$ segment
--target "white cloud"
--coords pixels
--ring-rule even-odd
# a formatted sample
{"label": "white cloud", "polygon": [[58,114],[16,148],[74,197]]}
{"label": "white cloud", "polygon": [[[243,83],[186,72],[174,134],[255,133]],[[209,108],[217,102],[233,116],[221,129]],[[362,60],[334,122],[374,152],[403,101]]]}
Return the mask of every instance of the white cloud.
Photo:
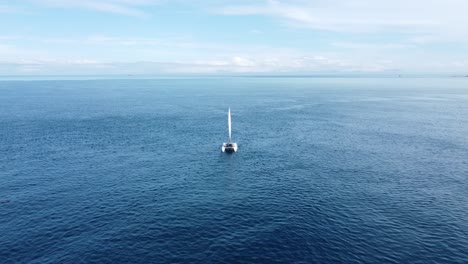
{"label": "white cloud", "polygon": [[44,5],[51,7],[70,8],[81,8],[101,12],[118,14],[123,15],[141,17],[145,17],[149,15],[144,11],[143,11],[142,7],[158,3],[158,1],[144,0],[137,0],[133,1],[129,0],[36,0],[39,4]]}
{"label": "white cloud", "polygon": [[377,64],[364,65],[351,63],[345,60],[316,55],[317,56],[287,57],[255,57],[237,56],[208,60],[181,60],[173,62],[155,61],[125,62],[109,62],[86,59],[26,59],[14,62],[0,62],[0,69],[23,72],[33,72],[39,74],[78,74],[87,72],[90,74],[152,74],[199,73],[274,73],[317,72],[359,72],[364,71],[371,72],[388,70],[385,65]]}
{"label": "white cloud", "polygon": [[416,47],[414,45],[398,43],[373,43],[353,42],[332,42],[331,46],[339,48],[349,49],[364,50],[368,52],[372,50],[376,50],[380,51],[387,50],[395,50],[412,48]]}
{"label": "white cloud", "polygon": [[244,67],[248,67],[255,66],[255,62],[247,58],[236,56],[232,58],[232,64],[237,66]]}
{"label": "white cloud", "polygon": [[319,1],[277,1],[271,0],[255,5],[229,5],[215,9],[216,13],[227,15],[259,15],[279,18],[294,26],[309,28],[317,30],[325,30],[343,32],[396,32],[440,35],[466,39],[468,20],[466,13],[468,9],[468,2],[464,0],[435,0],[431,1],[421,0],[413,0],[409,1],[403,0],[384,1],[366,0],[341,0]]}
{"label": "white cloud", "polygon": [[0,55],[2,55],[14,53],[18,51],[15,47],[8,45],[0,44]]}
{"label": "white cloud", "polygon": [[78,40],[80,39],[74,41],[84,44],[91,45],[98,45],[121,46],[160,46],[183,47],[192,47],[193,44],[189,41],[182,37],[175,37],[171,38],[167,37],[155,38],[129,37],[114,37],[103,35],[92,35],[84,39]]}
{"label": "white cloud", "polygon": [[439,42],[443,41],[443,39],[440,39],[433,35],[414,35],[416,36],[411,36],[408,40],[409,43],[419,44],[423,44]]}
{"label": "white cloud", "polygon": [[[427,61],[428,55],[421,51],[411,53],[411,57],[401,56],[388,56],[387,51],[406,52],[411,46],[392,44],[375,44],[347,42],[336,42],[332,44],[336,52],[303,51],[286,48],[280,48],[252,45],[227,45],[220,43],[181,42],[179,46],[173,39],[121,38],[102,35],[96,35],[74,39],[56,39],[24,38],[18,39],[19,43],[28,42],[38,43],[43,42],[42,48],[35,45],[34,49],[21,48],[14,45],[0,45],[0,59],[1,69],[9,68],[11,73],[16,69],[34,69],[36,73],[61,74],[87,74],[141,74],[176,73],[271,73],[300,72],[304,73],[337,72],[384,72],[399,69],[403,71],[426,70],[433,70],[444,71],[442,65],[446,65],[446,69],[455,69],[461,71],[468,68],[465,62],[467,56],[458,58],[435,57],[421,67],[421,61]],[[84,44],[89,47],[86,52],[76,53],[68,52],[77,47],[83,48]]]}

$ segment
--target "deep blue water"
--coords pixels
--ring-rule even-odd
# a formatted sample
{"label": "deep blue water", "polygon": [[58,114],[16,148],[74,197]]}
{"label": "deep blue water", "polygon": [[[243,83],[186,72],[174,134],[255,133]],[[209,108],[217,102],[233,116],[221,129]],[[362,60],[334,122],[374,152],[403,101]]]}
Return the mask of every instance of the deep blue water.
{"label": "deep blue water", "polygon": [[[183,79],[131,80],[0,81],[0,263],[359,263],[468,263],[468,79],[314,78],[187,78]],[[231,155],[221,153],[220,146],[227,138],[227,106],[232,108],[233,138],[239,143],[239,152]]]}

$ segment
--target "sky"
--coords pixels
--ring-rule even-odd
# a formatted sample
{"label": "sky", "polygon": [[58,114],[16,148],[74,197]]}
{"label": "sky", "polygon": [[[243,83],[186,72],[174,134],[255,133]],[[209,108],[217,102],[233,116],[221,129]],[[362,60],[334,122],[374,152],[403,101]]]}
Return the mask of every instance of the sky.
{"label": "sky", "polygon": [[285,0],[199,0],[0,0],[0,75],[41,75],[186,74],[310,74],[333,73],[406,74],[419,73],[461,75],[468,75],[468,1],[464,0]]}

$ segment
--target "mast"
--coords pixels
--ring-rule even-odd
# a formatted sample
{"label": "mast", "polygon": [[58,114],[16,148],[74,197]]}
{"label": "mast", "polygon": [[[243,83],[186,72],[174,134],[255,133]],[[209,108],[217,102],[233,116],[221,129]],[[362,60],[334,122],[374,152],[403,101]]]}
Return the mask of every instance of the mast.
{"label": "mast", "polygon": [[229,106],[228,115],[228,123],[229,139],[229,144],[231,141],[231,117],[230,108]]}

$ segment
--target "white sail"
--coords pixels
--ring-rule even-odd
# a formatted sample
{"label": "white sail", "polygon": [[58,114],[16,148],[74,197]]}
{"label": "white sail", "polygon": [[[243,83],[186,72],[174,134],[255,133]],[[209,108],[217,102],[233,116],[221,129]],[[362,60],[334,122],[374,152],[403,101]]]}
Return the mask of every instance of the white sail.
{"label": "white sail", "polygon": [[231,142],[231,116],[230,109],[229,107],[228,114],[228,126],[229,138],[229,142]]}
{"label": "white sail", "polygon": [[231,132],[231,115],[230,108],[229,106],[228,113],[228,125],[229,139],[228,143],[223,143],[221,150],[223,152],[229,152],[227,153],[237,152],[238,148],[237,143],[233,142],[232,143]]}

